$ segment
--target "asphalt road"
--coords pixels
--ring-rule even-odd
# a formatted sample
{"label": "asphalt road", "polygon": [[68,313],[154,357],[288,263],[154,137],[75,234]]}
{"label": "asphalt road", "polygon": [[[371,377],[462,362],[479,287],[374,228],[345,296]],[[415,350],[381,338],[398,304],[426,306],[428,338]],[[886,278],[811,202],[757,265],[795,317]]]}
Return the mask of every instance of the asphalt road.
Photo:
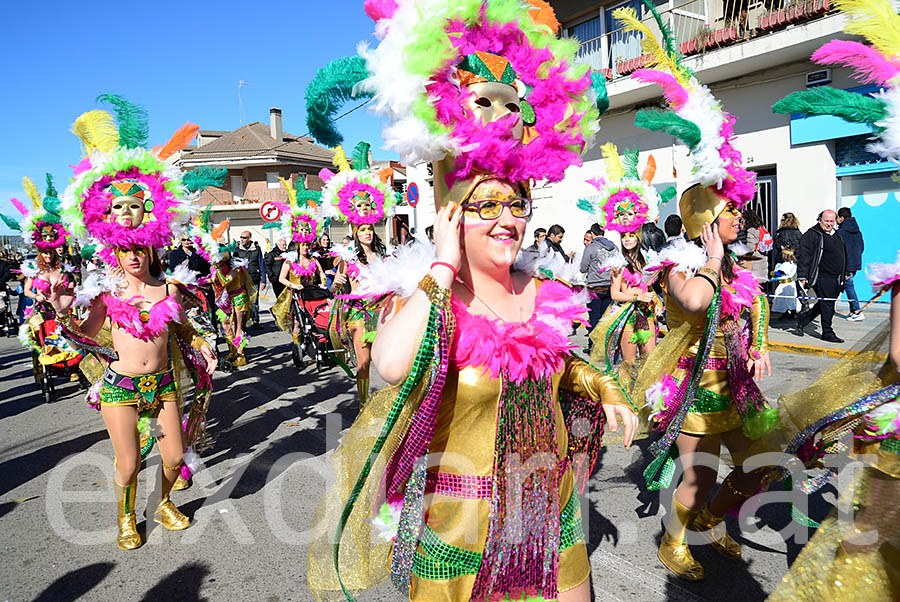
{"label": "asphalt road", "polygon": [[[265,332],[253,337],[249,349],[250,365],[234,375],[217,374],[209,428],[216,440],[214,448],[203,455],[206,469],[196,476],[193,488],[173,494],[173,499],[195,522],[183,533],[154,528],[143,548],[123,553],[115,547],[115,505],[112,498],[112,450],[98,413],[87,406],[75,383],[61,384],[54,403],[43,404],[31,378],[30,358],[12,337],[0,340],[0,530],[3,561],[0,565],[0,600],[312,600],[305,584],[305,531],[310,527],[313,510],[324,484],[322,470],[340,431],[348,426],[356,413],[355,384],[336,368],[319,374],[309,367],[299,373],[290,364],[287,335],[276,331],[268,315]],[[616,442],[603,451],[583,503],[595,599],[649,602],[660,600],[762,600],[780,579],[801,546],[785,542],[777,531],[789,523],[787,505],[767,506],[760,510],[756,533],[742,535],[744,558],[729,562],[705,547],[694,552],[706,569],[707,581],[693,585],[670,577],[655,558],[663,514],[658,495],[640,487],[644,441],[628,451]],[[831,359],[779,353],[773,357],[776,374],[762,383],[770,398],[802,387]],[[149,492],[159,473],[159,456],[153,452],[140,476],[137,506],[139,519]],[[358,598],[362,600],[399,600],[399,595],[387,585]],[[823,517],[829,507],[817,499],[812,516]],[[732,533],[738,524],[729,518]]]}

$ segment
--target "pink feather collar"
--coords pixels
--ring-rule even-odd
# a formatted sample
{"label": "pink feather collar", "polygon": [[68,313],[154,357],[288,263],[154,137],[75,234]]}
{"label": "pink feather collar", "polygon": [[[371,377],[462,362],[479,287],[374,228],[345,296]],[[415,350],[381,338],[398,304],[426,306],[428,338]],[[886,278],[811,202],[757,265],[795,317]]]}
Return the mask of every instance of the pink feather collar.
{"label": "pink feather collar", "polygon": [[181,322],[181,307],[173,296],[168,296],[152,305],[149,310],[140,310],[130,303],[139,297],[135,297],[125,300],[106,294],[103,298],[107,308],[107,315],[114,326],[121,328],[134,337],[143,341],[148,341],[157,337],[166,331],[168,322]]}
{"label": "pink feather collar", "polygon": [[573,291],[565,285],[552,281],[540,281],[538,287],[533,315],[524,323],[504,322],[469,313],[463,304],[453,297],[452,307],[457,323],[451,354],[457,368],[482,366],[484,372],[495,378],[504,373],[512,382],[521,382],[526,379],[552,375],[562,369],[565,355],[576,346],[571,344],[568,338],[574,321],[583,317],[586,312],[584,304],[578,302]]}
{"label": "pink feather collar", "polygon": [[737,320],[744,309],[751,307],[755,298],[762,293],[759,283],[750,271],[735,267],[735,279],[729,284],[723,283],[721,290],[721,311],[723,315],[728,315]]}

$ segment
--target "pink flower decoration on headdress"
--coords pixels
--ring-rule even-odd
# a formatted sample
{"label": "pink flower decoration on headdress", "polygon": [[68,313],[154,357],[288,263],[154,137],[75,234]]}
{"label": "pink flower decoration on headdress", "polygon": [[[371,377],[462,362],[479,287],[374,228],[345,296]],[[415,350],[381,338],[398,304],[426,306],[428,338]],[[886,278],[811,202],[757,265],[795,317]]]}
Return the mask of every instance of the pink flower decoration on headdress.
{"label": "pink flower decoration on headdress", "polygon": [[[35,225],[35,229],[32,235],[32,242],[39,250],[44,251],[58,248],[64,244],[69,234],[61,223],[49,223],[39,219]],[[56,238],[51,241],[44,241],[42,238],[42,230],[46,227],[50,227],[56,232]]]}
{"label": "pink flower decoration on headdress", "polygon": [[[385,195],[375,187],[352,178],[348,183],[341,187],[338,193],[339,202],[338,209],[351,224],[359,225],[377,223],[384,218]],[[370,212],[364,215],[358,212],[353,201],[359,193],[367,194],[372,203],[373,207]]]}

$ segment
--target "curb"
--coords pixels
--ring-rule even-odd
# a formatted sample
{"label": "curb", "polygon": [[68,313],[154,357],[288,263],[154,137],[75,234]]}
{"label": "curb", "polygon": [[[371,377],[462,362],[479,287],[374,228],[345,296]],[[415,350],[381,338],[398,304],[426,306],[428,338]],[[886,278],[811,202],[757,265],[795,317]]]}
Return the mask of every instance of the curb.
{"label": "curb", "polygon": [[[778,342],[770,340],[768,344],[769,350],[773,351],[791,353],[813,356],[838,358],[858,355],[861,352],[851,349],[829,348],[802,344]],[[886,361],[888,356],[885,354],[880,354],[876,361]]]}

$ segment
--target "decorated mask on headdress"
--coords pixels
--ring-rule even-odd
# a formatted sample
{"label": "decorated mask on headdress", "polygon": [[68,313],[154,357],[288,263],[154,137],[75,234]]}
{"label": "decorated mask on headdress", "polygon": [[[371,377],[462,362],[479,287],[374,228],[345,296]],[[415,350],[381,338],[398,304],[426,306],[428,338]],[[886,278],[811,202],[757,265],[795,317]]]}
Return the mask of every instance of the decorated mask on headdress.
{"label": "decorated mask on headdress", "polygon": [[365,224],[370,225],[380,222],[391,213],[397,201],[397,195],[386,182],[390,174],[389,168],[380,172],[370,169],[368,156],[370,145],[362,141],[355,147],[351,165],[347,159],[342,147],[337,146],[332,163],[340,169],[336,174],[324,168],[319,175],[326,182],[321,194],[322,209],[325,216],[338,219],[355,227]]}
{"label": "decorated mask on headdress", "polygon": [[873,139],[866,149],[888,161],[900,163],[900,17],[890,0],[836,0],[834,6],[848,17],[844,29],[845,33],[863,36],[871,45],[848,40],[830,40],[812,55],[812,61],[827,65],[842,65],[855,68],[854,75],[863,84],[877,84],[884,89],[874,94],[868,95],[822,86],[792,93],[772,106],[775,113],[798,113],[806,115],[834,115],[849,121],[869,124],[874,130]]}
{"label": "decorated mask on headdress", "polygon": [[656,220],[659,214],[659,205],[672,199],[676,193],[674,187],[669,187],[659,193],[651,184],[656,171],[656,162],[652,155],[648,157],[647,163],[642,174],[638,173],[639,153],[637,149],[626,149],[624,156],[620,156],[615,145],[609,142],[602,147],[607,177],[588,181],[597,188],[598,194],[586,208],[593,211],[598,222],[607,229],[623,233],[633,233],[640,239],[642,226],[647,222]]}
{"label": "decorated mask on headdress", "polygon": [[264,224],[263,229],[279,228],[276,237],[291,242],[312,244],[317,240],[319,233],[316,211],[322,192],[307,189],[303,177],[300,177],[293,183],[282,178],[278,178],[288,195],[289,205],[277,202],[273,202],[282,211],[281,220]]}
{"label": "decorated mask on headdress", "polygon": [[107,94],[98,97],[98,101],[110,103],[114,108],[116,118],[106,111],[94,110],[79,116],[72,129],[83,143],[85,156],[75,168],[75,176],[63,195],[63,219],[76,238],[88,249],[100,246],[101,256],[108,262],[115,261],[111,249],[138,246],[161,248],[186,229],[192,210],[190,191],[183,180],[184,175],[172,162],[172,156],[187,146],[196,134],[198,126],[187,124],[178,130],[164,146],[145,149],[149,131],[146,111],[116,95]]}
{"label": "decorated mask on headdress", "polygon": [[32,204],[31,210],[15,198],[10,200],[22,215],[21,221],[17,221],[6,216],[2,216],[5,223],[13,229],[23,231],[25,241],[32,243],[39,251],[47,251],[58,248],[66,244],[69,234],[61,222],[60,215],[60,202],[49,172],[46,176],[47,185],[45,196],[41,196],[35,184],[27,177],[23,177],[23,187]]}
{"label": "decorated mask on headdress", "polygon": [[635,116],[635,126],[666,133],[678,139],[688,147],[692,164],[692,175],[694,182],[700,184],[687,190],[680,201],[681,216],[689,239],[700,235],[703,224],[713,220],[731,203],[740,208],[754,197],[756,175],[743,168],[741,155],[731,144],[735,117],[727,113],[708,88],[700,83],[693,72],[683,64],[670,28],[664,23],[653,4],[645,1],[662,33],[662,45],[647,24],[640,21],[632,8],[625,7],[614,10],[613,16],[621,22],[625,32],[636,32],[642,35],[642,51],[649,56],[649,67],[635,71],[631,77],[643,82],[660,84],[670,110],[665,112],[642,109]]}
{"label": "decorated mask on headdress", "polygon": [[307,90],[308,124],[313,135],[324,144],[334,145],[341,139],[333,124],[335,101],[357,96],[372,96],[374,111],[388,119],[383,135],[388,147],[399,152],[406,163],[434,162],[435,200],[438,206],[470,196],[477,179],[488,176],[527,187],[531,179],[561,181],[568,166],[580,163],[580,156],[598,130],[599,111],[608,105],[602,76],[575,62],[576,41],[555,38],[559,25],[549,4],[540,0],[448,0],[401,0],[386,2],[366,1],[366,12],[375,20],[379,45],[372,49],[361,43],[358,57],[341,59],[322,69]]}

